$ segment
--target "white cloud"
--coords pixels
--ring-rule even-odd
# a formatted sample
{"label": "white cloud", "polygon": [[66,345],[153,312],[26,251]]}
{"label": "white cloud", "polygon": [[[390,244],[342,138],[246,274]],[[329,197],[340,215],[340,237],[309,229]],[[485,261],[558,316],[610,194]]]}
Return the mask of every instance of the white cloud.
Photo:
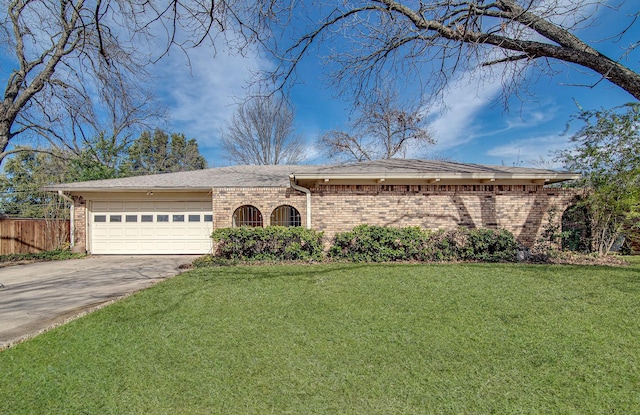
{"label": "white cloud", "polygon": [[518,161],[526,165],[533,165],[543,160],[549,163],[549,167],[557,168],[562,166],[558,163],[553,162],[553,152],[568,148],[570,144],[567,137],[558,135],[547,135],[545,136],[535,137],[518,140],[514,140],[508,143],[494,147],[487,151],[488,156],[510,160]]}
{"label": "white cloud", "polygon": [[215,56],[213,49],[202,46],[188,51],[188,57],[177,49],[159,62],[154,69],[154,75],[157,80],[157,93],[167,107],[172,130],[185,133],[186,136],[197,138],[200,145],[204,147],[216,147],[220,131],[235,109],[235,103],[246,95],[248,83],[255,72],[269,67],[270,62],[259,57],[257,53],[248,53],[244,56],[226,53],[223,47],[218,47]]}
{"label": "white cloud", "polygon": [[[467,144],[478,138],[492,136],[512,129],[527,128],[545,123],[554,118],[554,108],[547,108],[543,111],[530,111],[517,117],[512,117],[506,121],[506,127],[498,128],[494,125],[487,131],[480,121],[480,115],[486,115],[487,107],[494,104],[496,99],[503,91],[503,87],[514,80],[513,76],[527,69],[523,64],[521,68],[503,72],[501,64],[490,67],[478,67],[455,78],[448,86],[445,92],[443,102],[429,109],[427,113],[434,136],[437,141],[435,152],[444,151]],[[543,0],[536,5],[536,11],[554,22],[571,26],[598,11],[594,4],[580,0]],[[493,60],[501,57],[499,50],[491,50],[485,60]],[[545,40],[539,35],[531,31],[530,35],[537,40]]]}
{"label": "white cloud", "polygon": [[485,71],[481,68],[473,72],[467,72],[453,81],[445,91],[443,102],[428,111],[428,116],[431,128],[437,143],[433,150],[441,151],[462,145],[471,141],[476,138],[477,130],[474,126],[477,116],[487,106],[491,104],[502,90],[502,80],[490,77]]}

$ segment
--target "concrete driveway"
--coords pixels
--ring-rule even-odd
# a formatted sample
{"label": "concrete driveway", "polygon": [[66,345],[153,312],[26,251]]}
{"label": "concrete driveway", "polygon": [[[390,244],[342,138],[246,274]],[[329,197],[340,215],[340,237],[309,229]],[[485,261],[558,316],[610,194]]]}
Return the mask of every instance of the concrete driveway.
{"label": "concrete driveway", "polygon": [[162,280],[180,273],[180,265],[191,263],[198,256],[93,256],[81,259],[47,262],[41,262],[0,268],[0,350],[62,323],[83,313],[97,308],[109,302],[150,286]]}

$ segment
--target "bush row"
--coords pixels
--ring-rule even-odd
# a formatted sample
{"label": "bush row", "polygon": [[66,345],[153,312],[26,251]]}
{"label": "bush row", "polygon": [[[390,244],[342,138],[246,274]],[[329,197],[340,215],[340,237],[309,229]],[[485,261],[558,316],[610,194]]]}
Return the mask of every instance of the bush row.
{"label": "bush row", "polygon": [[437,231],[424,230],[418,227],[398,228],[364,225],[360,225],[350,231],[337,234],[329,251],[329,256],[336,259],[345,259],[358,262],[421,261],[453,261],[458,260],[496,262],[511,262],[516,261],[518,244],[513,234],[505,230],[456,228],[455,230]]}
{"label": "bush row", "polygon": [[[505,230],[459,228],[447,231],[432,231],[414,227],[399,228],[365,225],[361,225],[349,231],[336,234],[327,255],[333,259],[360,262],[420,261],[422,262],[463,260],[467,261],[508,262],[516,261],[518,244],[513,234]],[[321,260],[323,256],[323,233],[299,227],[287,227],[271,226],[266,228],[256,227],[246,227],[218,229],[213,232],[212,237],[216,244],[215,258],[234,261],[259,260]],[[203,264],[220,262],[219,261],[203,261]]]}

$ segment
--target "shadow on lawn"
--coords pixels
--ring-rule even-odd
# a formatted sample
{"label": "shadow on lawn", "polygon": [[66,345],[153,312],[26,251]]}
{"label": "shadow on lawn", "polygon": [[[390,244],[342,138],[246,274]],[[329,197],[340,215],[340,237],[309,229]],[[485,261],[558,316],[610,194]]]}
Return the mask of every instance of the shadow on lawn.
{"label": "shadow on lawn", "polygon": [[625,277],[629,284],[640,284],[640,263],[632,263],[628,266],[618,267],[603,265],[529,264],[468,262],[466,263],[327,263],[305,264],[246,264],[230,266],[203,268],[193,270],[192,276],[208,283],[217,281],[236,282],[273,279],[278,278],[291,280],[292,282],[303,281],[315,282],[319,278],[328,275],[347,278],[351,275],[361,275],[361,270],[368,268],[374,270],[402,267],[433,269],[433,267],[445,268],[450,267],[466,267],[486,270],[486,274],[490,276],[495,271],[496,267],[516,268],[534,278],[553,279],[554,269],[560,270],[563,275],[569,273],[600,272],[604,271],[611,275],[616,274],[620,277]]}
{"label": "shadow on lawn", "polygon": [[208,271],[200,271],[203,279],[208,281],[213,280],[238,281],[272,279],[277,278],[295,281],[306,280],[329,274],[345,274],[359,270],[371,266],[371,264],[343,264],[339,265],[331,264],[311,264],[309,265],[245,265],[226,267],[220,267],[204,268]]}

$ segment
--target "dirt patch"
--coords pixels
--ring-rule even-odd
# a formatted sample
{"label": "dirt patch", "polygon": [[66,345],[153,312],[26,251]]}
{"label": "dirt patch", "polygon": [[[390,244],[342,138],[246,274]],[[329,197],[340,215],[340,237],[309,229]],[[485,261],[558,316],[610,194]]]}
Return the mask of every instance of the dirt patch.
{"label": "dirt patch", "polygon": [[547,262],[556,264],[579,265],[615,266],[626,266],[630,265],[627,261],[615,255],[597,256],[585,255],[569,253],[562,253],[557,257],[549,258]]}
{"label": "dirt patch", "polygon": [[37,260],[31,259],[33,260],[24,260],[12,261],[0,262],[0,268],[9,267],[11,266],[24,265],[36,262],[41,262],[45,260]]}

